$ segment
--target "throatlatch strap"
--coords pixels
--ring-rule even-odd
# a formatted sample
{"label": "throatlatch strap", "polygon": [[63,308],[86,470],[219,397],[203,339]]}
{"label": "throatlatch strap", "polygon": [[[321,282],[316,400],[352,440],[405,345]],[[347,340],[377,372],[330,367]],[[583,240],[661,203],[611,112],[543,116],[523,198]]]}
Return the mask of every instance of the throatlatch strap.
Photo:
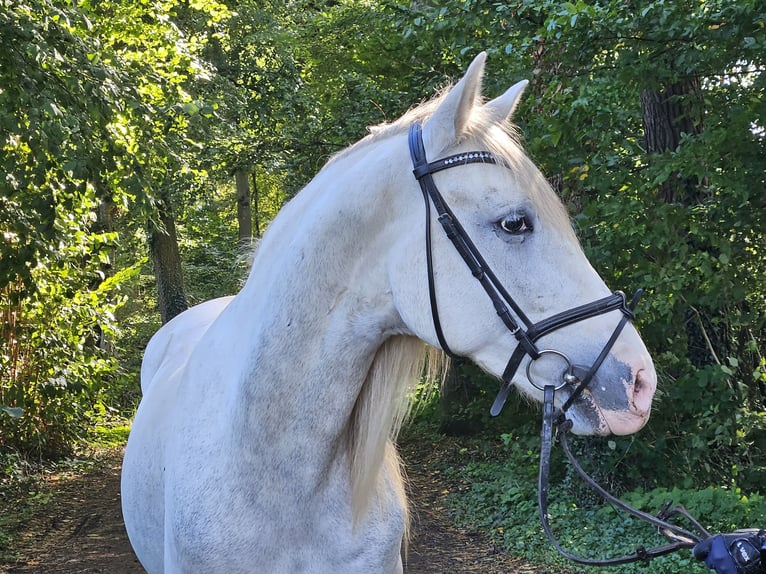
{"label": "throatlatch strap", "polygon": [[427,186],[421,178],[429,173],[429,168],[421,135],[411,129],[409,133],[409,148],[414,168],[413,172],[420,184],[425,204],[426,217],[425,228],[426,257],[428,286],[432,320],[439,345],[446,354],[453,358],[459,358],[448,346],[441,325],[438,310],[438,303],[435,290],[435,281],[433,269],[433,262],[431,240],[431,204]]}

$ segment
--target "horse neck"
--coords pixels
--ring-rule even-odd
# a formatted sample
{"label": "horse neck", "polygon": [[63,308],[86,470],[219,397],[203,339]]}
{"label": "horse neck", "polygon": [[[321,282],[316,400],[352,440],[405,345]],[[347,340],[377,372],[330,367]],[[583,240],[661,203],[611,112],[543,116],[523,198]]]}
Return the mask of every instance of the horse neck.
{"label": "horse neck", "polygon": [[246,428],[263,430],[265,420],[277,437],[282,430],[305,435],[303,445],[321,449],[336,442],[347,429],[352,413],[376,354],[385,340],[404,327],[391,299],[385,271],[385,252],[390,241],[390,222],[401,207],[393,198],[393,170],[375,166],[367,149],[332,162],[275,219],[259,247],[248,282],[212,332],[212,337],[236,332],[236,354],[250,359],[234,374],[238,403],[251,406],[242,411],[251,418]]}
{"label": "horse neck", "polygon": [[[312,335],[323,339],[353,335],[358,342],[363,340],[374,346],[380,343],[381,331],[394,328],[400,321],[387,294],[384,264],[387,246],[386,235],[394,204],[386,185],[381,183],[380,172],[369,164],[369,155],[364,153],[361,162],[354,156],[333,163],[323,171],[283,209],[270,227],[259,248],[248,280],[239,299],[244,305],[266,305],[269,310],[288,319],[281,334],[298,345],[315,346]],[[291,336],[297,323],[303,328]]]}

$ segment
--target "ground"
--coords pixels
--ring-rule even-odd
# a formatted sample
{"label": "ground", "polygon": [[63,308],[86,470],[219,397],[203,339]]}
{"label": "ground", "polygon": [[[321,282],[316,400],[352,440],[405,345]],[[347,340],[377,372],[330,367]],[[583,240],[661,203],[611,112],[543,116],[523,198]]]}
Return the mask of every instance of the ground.
{"label": "ground", "polygon": [[[114,449],[101,454],[100,462],[85,472],[67,473],[53,476],[47,489],[51,499],[32,514],[22,527],[19,542],[15,549],[18,557],[14,563],[0,563],[0,574],[140,574],[144,572],[131,550],[123,525],[120,508],[119,481],[121,449]],[[430,445],[405,445],[404,454],[407,464],[413,514],[413,537],[409,546],[405,574],[479,574],[543,574],[544,570],[529,565],[498,550],[485,534],[455,527],[445,504],[445,497],[455,486],[446,482],[438,471],[422,460],[436,452]]]}
{"label": "ground", "polygon": [[144,572],[134,555],[127,539],[120,511],[119,480],[122,449],[115,449],[103,453],[93,469],[83,472],[57,474],[50,478],[51,501],[39,507],[22,528],[19,543],[15,549],[20,558],[15,564],[0,564],[0,574],[73,574],[77,573],[140,574]]}

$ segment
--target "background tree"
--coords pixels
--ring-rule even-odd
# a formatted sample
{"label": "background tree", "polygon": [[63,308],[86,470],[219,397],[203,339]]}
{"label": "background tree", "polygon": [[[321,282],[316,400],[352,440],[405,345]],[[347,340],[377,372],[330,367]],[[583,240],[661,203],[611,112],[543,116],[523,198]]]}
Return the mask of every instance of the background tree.
{"label": "background tree", "polygon": [[[532,80],[517,116],[528,149],[569,206],[591,261],[613,288],[649,290],[640,308],[640,326],[662,378],[654,416],[639,440],[621,439],[604,455],[626,482],[657,481],[656,467],[670,468],[666,480],[728,482],[754,489],[765,463],[766,299],[763,259],[766,168],[764,83],[764,0],[577,2],[519,0],[511,4],[456,0],[438,3],[282,0],[229,2],[164,0],[152,3],[28,0],[0,3],[0,38],[9,49],[0,55],[0,142],[6,178],[0,181],[0,294],[3,312],[0,403],[21,420],[0,413],[1,443],[52,452],[71,443],[82,424],[108,405],[131,410],[138,392],[135,373],[145,341],[159,324],[189,304],[235,291],[243,271],[238,263],[237,240],[260,235],[271,216],[336,152],[364,135],[368,125],[391,120],[462,72],[478,50],[490,51],[491,70],[485,92],[491,97],[522,77]],[[484,412],[497,384],[466,368],[470,399],[445,402],[446,411],[470,418]],[[99,208],[110,205],[111,228],[98,221]],[[105,333],[113,340],[109,353],[96,342]],[[242,211],[237,220],[236,179]]]}
{"label": "background tree", "polygon": [[[191,95],[182,88],[183,81],[199,73],[176,26],[169,18],[173,4],[83,3],[76,5],[36,0],[27,4],[13,2],[0,4],[0,34],[7,49],[0,57],[0,119],[3,166],[7,175],[0,183],[0,224],[4,234],[1,243],[0,299],[6,319],[1,331],[0,405],[11,406],[18,419],[0,418],[0,443],[46,455],[65,452],[89,418],[121,384],[117,360],[99,343],[105,335],[116,336],[115,311],[126,300],[118,287],[138,272],[139,257],[127,258],[109,278],[103,269],[112,263],[120,233],[105,229],[97,214],[107,205],[111,216],[136,207],[134,221],[154,217],[153,205],[171,176],[183,171],[182,152],[187,148]],[[125,232],[135,231],[135,223],[119,222]],[[216,7],[207,1],[196,9]]]}
{"label": "background tree", "polygon": [[46,1],[33,4],[3,3],[0,9],[0,40],[5,48],[0,56],[0,159],[5,175],[0,182],[0,224],[3,234],[0,244],[0,298],[4,319],[0,332],[0,405],[12,406],[18,418],[0,417],[0,445],[11,445],[47,455],[65,450],[79,431],[80,412],[91,402],[79,403],[77,397],[98,396],[116,366],[96,343],[96,336],[115,331],[114,310],[122,301],[114,286],[132,272],[128,267],[106,279],[102,266],[109,262],[117,234],[96,226],[99,204],[125,205],[130,184],[121,176],[132,161],[122,154],[123,140],[117,127],[123,102],[137,96],[121,69],[96,57],[101,47],[89,34],[92,23],[81,14]]}

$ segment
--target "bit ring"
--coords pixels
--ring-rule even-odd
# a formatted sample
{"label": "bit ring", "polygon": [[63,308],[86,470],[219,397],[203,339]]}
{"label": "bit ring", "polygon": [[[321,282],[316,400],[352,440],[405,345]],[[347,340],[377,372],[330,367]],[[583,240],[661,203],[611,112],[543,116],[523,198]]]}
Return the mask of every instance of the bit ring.
{"label": "bit ring", "polygon": [[532,376],[531,366],[534,362],[545,354],[550,354],[555,355],[563,359],[566,363],[566,367],[562,374],[562,383],[555,387],[556,392],[567,385],[575,382],[577,378],[573,371],[573,365],[567,356],[563,353],[559,351],[551,349],[547,349],[539,351],[538,359],[530,359],[526,366],[526,375],[529,382],[536,388],[540,390],[544,390],[545,385],[537,384]]}

